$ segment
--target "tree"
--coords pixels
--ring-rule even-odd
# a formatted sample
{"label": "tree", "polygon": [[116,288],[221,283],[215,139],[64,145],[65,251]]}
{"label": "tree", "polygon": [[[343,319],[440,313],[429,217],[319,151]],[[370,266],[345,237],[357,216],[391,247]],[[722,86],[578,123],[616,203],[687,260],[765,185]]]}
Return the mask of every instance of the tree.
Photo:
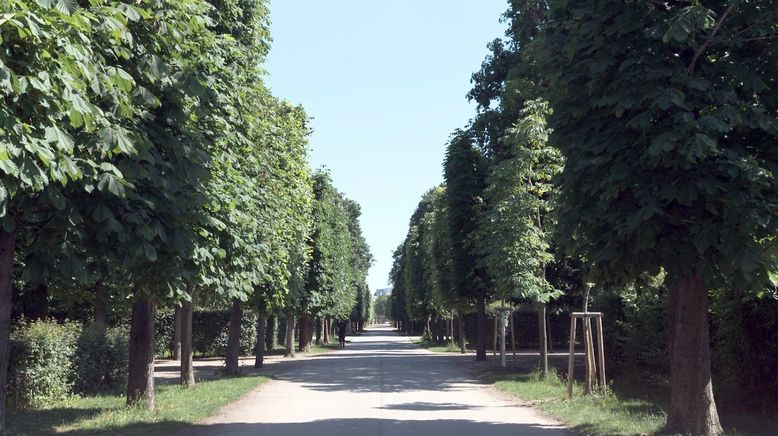
{"label": "tree", "polygon": [[546,268],[555,255],[550,251],[553,226],[551,195],[553,190],[552,179],[562,169],[562,162],[558,151],[547,145],[549,130],[546,126],[546,118],[549,114],[548,104],[540,99],[526,102],[519,120],[503,141],[507,145],[506,158],[495,165],[487,179],[489,185],[484,192],[489,207],[482,214],[479,232],[480,254],[495,284],[497,296],[502,299],[529,299],[537,305],[538,312],[542,377],[546,377],[548,370],[545,319],[546,304],[561,293],[546,280]]}
{"label": "tree", "polygon": [[722,434],[711,384],[707,311],[709,287],[737,289],[762,288],[777,280],[776,234],[778,219],[778,188],[774,173],[778,167],[778,152],[774,145],[778,129],[775,111],[778,95],[770,84],[778,72],[775,55],[777,8],[761,2],[626,3],[608,0],[576,1],[551,1],[548,31],[537,43],[548,57],[541,67],[549,81],[549,101],[554,110],[552,142],[559,147],[568,163],[560,176],[559,241],[568,252],[582,255],[590,269],[590,279],[602,286],[634,281],[640,274],[666,272],[670,294],[668,313],[672,383],[667,430],[680,433]]}
{"label": "tree", "polygon": [[479,265],[472,241],[478,225],[478,217],[483,202],[482,195],[485,185],[485,160],[480,151],[475,148],[468,131],[456,131],[449,143],[444,164],[446,187],[446,201],[449,235],[451,241],[452,269],[451,267],[453,285],[459,295],[468,300],[475,300],[477,312],[476,360],[486,360],[486,320],[485,307],[489,292],[488,278],[485,271]]}

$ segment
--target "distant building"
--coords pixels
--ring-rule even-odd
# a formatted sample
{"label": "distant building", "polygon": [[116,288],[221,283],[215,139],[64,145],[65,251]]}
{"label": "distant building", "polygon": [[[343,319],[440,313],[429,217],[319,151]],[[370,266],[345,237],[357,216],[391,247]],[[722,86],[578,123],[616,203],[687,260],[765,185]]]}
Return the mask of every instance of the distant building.
{"label": "distant building", "polygon": [[387,287],[389,288],[377,289],[374,293],[374,297],[378,297],[391,294],[392,290],[392,287]]}

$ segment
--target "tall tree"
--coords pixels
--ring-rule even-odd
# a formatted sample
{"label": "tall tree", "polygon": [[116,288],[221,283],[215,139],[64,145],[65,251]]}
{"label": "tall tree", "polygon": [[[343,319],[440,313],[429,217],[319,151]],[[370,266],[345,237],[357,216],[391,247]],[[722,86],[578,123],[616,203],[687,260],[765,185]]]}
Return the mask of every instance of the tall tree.
{"label": "tall tree", "polygon": [[712,286],[739,289],[766,286],[777,278],[778,183],[774,175],[778,167],[778,152],[776,148],[778,93],[772,84],[778,74],[776,25],[778,10],[772,2],[718,1],[625,3],[613,0],[568,1],[551,1],[548,32],[538,43],[547,57],[541,68],[549,80],[549,100],[555,111],[553,143],[559,147],[568,162],[560,178],[562,192],[559,213],[560,243],[568,250],[586,258],[593,281],[603,285],[634,280],[644,271],[655,274],[664,269],[670,293],[668,313],[672,383],[667,430],[680,433],[722,434],[711,383],[708,322],[708,289]]}
{"label": "tall tree", "polygon": [[448,145],[444,166],[446,185],[446,201],[449,233],[451,242],[452,266],[452,281],[457,293],[465,299],[475,302],[477,314],[476,324],[476,360],[486,360],[486,320],[485,307],[489,292],[488,277],[483,267],[479,265],[473,242],[474,235],[478,225],[478,218],[483,202],[482,196],[485,185],[485,159],[480,151],[474,147],[473,141],[468,131],[456,131],[452,137]]}
{"label": "tall tree", "polygon": [[495,284],[497,297],[504,299],[528,299],[537,305],[538,312],[542,377],[546,377],[548,370],[545,319],[546,304],[559,293],[546,279],[546,267],[554,258],[550,250],[553,227],[551,196],[553,190],[552,179],[561,170],[562,164],[559,152],[548,144],[549,130],[546,125],[546,117],[549,113],[548,104],[540,99],[526,102],[519,120],[503,140],[506,145],[505,158],[495,165],[487,179],[488,185],[485,191],[488,207],[482,214],[478,240],[481,256]]}

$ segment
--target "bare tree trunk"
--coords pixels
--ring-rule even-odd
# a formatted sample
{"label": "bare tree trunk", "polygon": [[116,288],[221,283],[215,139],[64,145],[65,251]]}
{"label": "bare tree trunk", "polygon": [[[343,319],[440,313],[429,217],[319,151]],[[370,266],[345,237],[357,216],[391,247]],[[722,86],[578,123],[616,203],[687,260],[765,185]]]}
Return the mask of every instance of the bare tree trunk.
{"label": "bare tree trunk", "polygon": [[260,308],[259,312],[257,328],[256,354],[254,366],[256,368],[262,368],[264,363],[265,341],[266,336],[266,332],[267,316],[265,311]]}
{"label": "bare tree trunk", "polygon": [[107,320],[105,304],[105,285],[102,280],[103,279],[98,279],[94,286],[94,292],[95,296],[94,305],[95,316],[94,320],[96,325],[105,327],[107,323]]}
{"label": "bare tree trunk", "polygon": [[706,435],[722,435],[723,431],[720,424],[713,394],[710,367],[709,330],[708,321],[708,294],[702,279],[697,277],[688,277],[670,285],[668,318],[669,328],[669,348],[671,375],[671,398],[666,430],[683,434]]}
{"label": "bare tree trunk", "polygon": [[242,306],[240,299],[233,299],[231,314],[229,324],[228,342],[227,346],[225,368],[225,373],[229,375],[238,375],[239,373],[240,342],[241,332]]}
{"label": "bare tree trunk", "polygon": [[466,344],[465,331],[464,314],[461,310],[458,313],[458,323],[459,341],[460,353],[465,355],[466,351]]}
{"label": "bare tree trunk", "polygon": [[192,323],[193,309],[193,303],[190,301],[184,301],[181,311],[181,384],[188,387],[194,386],[195,382],[195,377],[193,365]]}
{"label": "bare tree trunk", "polygon": [[274,349],[276,345],[278,325],[278,317],[274,315],[267,317],[266,326],[266,335],[264,341],[266,351]]}
{"label": "bare tree trunk", "polygon": [[12,287],[12,278],[15,244],[15,235],[0,228],[0,434],[7,434],[6,419],[7,374],[10,356],[10,324],[13,292]]}
{"label": "bare tree trunk", "polygon": [[285,357],[295,357],[294,335],[295,329],[295,319],[294,315],[290,313],[286,317],[286,331],[285,336],[286,348]]}
{"label": "bare tree trunk", "polygon": [[174,316],[173,336],[172,341],[172,356],[173,360],[181,360],[181,316],[182,308],[177,306],[175,309]]}
{"label": "bare tree trunk", "polygon": [[479,292],[479,296],[477,297],[476,332],[476,361],[486,361],[486,316],[485,309],[486,299],[482,292]]}
{"label": "bare tree trunk", "polygon": [[300,352],[310,352],[311,350],[310,343],[311,339],[310,324],[310,316],[306,314],[300,317],[300,331],[298,340],[299,344],[299,348]]}
{"label": "bare tree trunk", "polygon": [[150,410],[154,410],[154,338],[155,304],[153,297],[149,297],[134,302],[131,322],[127,387],[127,405],[139,405]]}
{"label": "bare tree trunk", "polygon": [[329,344],[329,340],[330,338],[329,333],[330,319],[325,317],[323,320],[323,340],[324,344]]}
{"label": "bare tree trunk", "polygon": [[315,328],[316,344],[321,346],[322,342],[322,320],[320,317],[316,317],[318,318],[315,318]]}
{"label": "bare tree trunk", "polygon": [[538,303],[537,308],[539,326],[538,324],[539,336],[540,364],[541,376],[544,380],[548,375],[548,352],[547,341],[546,318],[546,307],[545,303]]}

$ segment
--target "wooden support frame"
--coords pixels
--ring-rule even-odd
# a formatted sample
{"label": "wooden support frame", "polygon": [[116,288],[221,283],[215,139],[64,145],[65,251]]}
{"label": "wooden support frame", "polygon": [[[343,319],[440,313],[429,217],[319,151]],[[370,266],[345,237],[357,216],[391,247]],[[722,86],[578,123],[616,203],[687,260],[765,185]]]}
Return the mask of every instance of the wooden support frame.
{"label": "wooden support frame", "polygon": [[[600,389],[605,390],[606,385],[603,333],[602,320],[603,314],[600,312],[572,312],[571,316],[569,350],[568,371],[568,398],[572,398],[573,392],[574,368],[575,345],[576,335],[577,320],[581,318],[583,325],[584,345],[586,365],[585,390],[587,394],[592,392],[593,384],[598,383]],[[596,319],[597,333],[597,358],[595,361],[595,352],[592,323]]]}

